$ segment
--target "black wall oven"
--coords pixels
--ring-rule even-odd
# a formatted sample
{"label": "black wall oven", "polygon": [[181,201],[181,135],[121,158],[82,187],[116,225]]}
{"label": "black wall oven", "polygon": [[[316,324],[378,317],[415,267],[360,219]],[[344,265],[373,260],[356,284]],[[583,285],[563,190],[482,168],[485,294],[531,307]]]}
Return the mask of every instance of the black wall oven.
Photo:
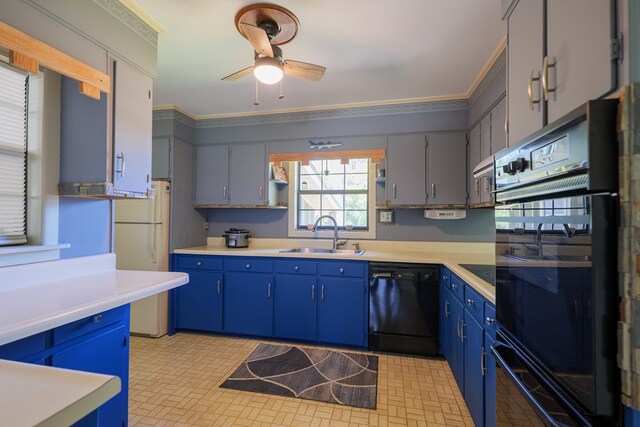
{"label": "black wall oven", "polygon": [[497,340],[492,350],[497,362],[497,425],[613,425],[617,422],[619,402],[619,373],[616,366],[617,278],[617,143],[616,128],[617,100],[600,100],[590,102],[496,158],[496,314],[498,325]]}

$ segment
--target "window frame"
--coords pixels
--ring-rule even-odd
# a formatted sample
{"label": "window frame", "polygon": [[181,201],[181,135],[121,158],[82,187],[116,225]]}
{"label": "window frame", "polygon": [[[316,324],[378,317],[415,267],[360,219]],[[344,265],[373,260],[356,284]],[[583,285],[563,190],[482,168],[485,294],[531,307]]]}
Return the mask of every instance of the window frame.
{"label": "window frame", "polygon": [[[289,176],[294,178],[289,181],[288,196],[289,203],[288,210],[288,237],[325,238],[333,238],[333,227],[320,227],[314,232],[306,228],[306,226],[298,227],[298,220],[299,174],[300,161],[290,161],[288,164]],[[367,215],[368,230],[360,229],[347,230],[343,227],[339,227],[339,237],[345,239],[376,239],[376,186],[375,175],[376,163],[369,161],[368,168],[368,192]]]}

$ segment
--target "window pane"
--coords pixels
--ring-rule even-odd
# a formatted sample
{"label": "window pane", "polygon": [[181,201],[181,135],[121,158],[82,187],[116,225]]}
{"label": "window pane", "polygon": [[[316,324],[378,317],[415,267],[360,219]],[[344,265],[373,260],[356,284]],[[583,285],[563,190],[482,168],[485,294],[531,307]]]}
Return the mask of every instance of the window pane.
{"label": "window pane", "polygon": [[299,209],[320,209],[320,195],[314,194],[304,194],[300,196],[300,202]]}
{"label": "window pane", "polygon": [[346,194],[345,197],[345,209],[367,210],[367,194]]}
{"label": "window pane", "polygon": [[367,211],[345,211],[345,225],[351,225],[354,227],[367,227]]}
{"label": "window pane", "polygon": [[344,194],[322,194],[322,210],[344,210]]}
{"label": "window pane", "polygon": [[322,168],[322,161],[319,160],[309,161],[309,165],[301,165],[300,168],[300,173],[304,175],[313,174],[321,174],[323,169]]}
{"label": "window pane", "polygon": [[310,210],[299,210],[298,225],[299,228],[307,228],[307,224],[313,225],[316,219],[321,216],[320,211]]}
{"label": "window pane", "polygon": [[344,165],[341,164],[340,160],[327,160],[329,161],[324,161],[324,165],[323,165],[325,169],[324,173],[326,173],[326,171],[329,171],[329,174],[343,174],[345,171]]}
{"label": "window pane", "polygon": [[323,190],[344,190],[344,185],[345,175],[341,174],[335,175],[327,175],[323,177]]}
{"label": "window pane", "polygon": [[[323,210],[322,213],[324,215],[329,215],[335,218],[336,221],[339,227],[343,227],[344,225],[344,215],[343,211],[333,210]],[[325,227],[324,226],[333,228],[333,223],[331,220],[327,219],[323,219],[321,223],[322,226]]]}
{"label": "window pane", "polygon": [[321,190],[320,182],[321,184],[321,177],[317,175],[316,176],[312,175],[306,175],[308,176],[301,175],[300,180],[300,190]]}
{"label": "window pane", "polygon": [[368,171],[368,159],[350,159],[349,163],[346,167],[346,173],[367,173]]}
{"label": "window pane", "polygon": [[366,190],[368,186],[368,178],[366,174],[347,174],[346,177],[346,189],[361,189]]}

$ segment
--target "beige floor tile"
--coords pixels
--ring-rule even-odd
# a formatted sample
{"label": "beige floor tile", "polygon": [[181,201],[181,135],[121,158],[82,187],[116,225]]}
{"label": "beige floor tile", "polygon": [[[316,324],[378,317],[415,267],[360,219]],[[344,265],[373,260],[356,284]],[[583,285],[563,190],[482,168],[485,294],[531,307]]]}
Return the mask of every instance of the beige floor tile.
{"label": "beige floor tile", "polygon": [[250,339],[190,333],[179,333],[173,336],[156,339],[132,337],[130,357],[129,424],[133,426],[295,426],[341,427],[362,426],[413,426],[420,427],[443,426],[474,426],[446,360],[405,356],[380,353],[377,406],[376,411],[293,398],[249,393],[219,388],[220,384],[239,366],[261,341]]}

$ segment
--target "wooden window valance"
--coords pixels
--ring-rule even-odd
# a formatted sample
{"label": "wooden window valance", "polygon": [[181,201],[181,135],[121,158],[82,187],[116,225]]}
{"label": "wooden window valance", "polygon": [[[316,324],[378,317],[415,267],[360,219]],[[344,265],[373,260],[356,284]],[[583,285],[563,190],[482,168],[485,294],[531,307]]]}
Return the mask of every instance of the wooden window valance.
{"label": "wooden window valance", "polygon": [[100,99],[100,92],[110,93],[111,81],[109,76],[82,62],[0,21],[0,47],[9,50],[10,60],[12,64],[35,74],[39,72],[39,64],[61,74],[79,81],[79,90],[83,94],[96,99]]}
{"label": "wooden window valance", "polygon": [[300,161],[303,165],[307,165],[311,160],[330,160],[339,159],[342,164],[347,164],[349,159],[364,158],[368,158],[373,163],[378,163],[385,158],[385,149],[366,149],[364,150],[328,151],[321,150],[312,152],[296,153],[278,153],[269,155],[269,161],[279,166],[282,162],[291,161]]}

